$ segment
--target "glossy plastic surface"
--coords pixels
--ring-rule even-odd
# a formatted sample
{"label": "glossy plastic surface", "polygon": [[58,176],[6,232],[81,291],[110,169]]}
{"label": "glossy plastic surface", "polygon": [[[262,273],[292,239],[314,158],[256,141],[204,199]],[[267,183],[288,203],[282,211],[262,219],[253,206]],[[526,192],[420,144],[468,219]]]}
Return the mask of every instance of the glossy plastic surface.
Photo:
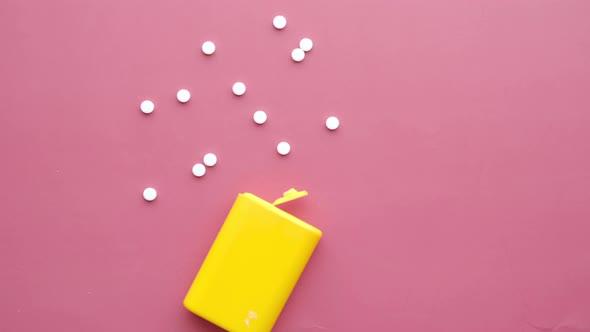
{"label": "glossy plastic surface", "polygon": [[[270,331],[322,235],[321,231],[250,193],[245,193],[238,196],[184,301],[185,307],[196,314],[229,331]],[[291,190],[284,194],[292,194],[305,193]]]}

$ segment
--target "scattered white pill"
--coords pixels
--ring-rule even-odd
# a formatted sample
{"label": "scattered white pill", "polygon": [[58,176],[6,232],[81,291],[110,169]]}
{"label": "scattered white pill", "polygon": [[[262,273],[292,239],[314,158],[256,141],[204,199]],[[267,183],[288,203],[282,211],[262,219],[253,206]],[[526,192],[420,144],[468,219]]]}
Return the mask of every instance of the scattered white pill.
{"label": "scattered white pill", "polygon": [[259,110],[254,113],[253,118],[254,122],[258,124],[262,124],[266,122],[267,120],[267,114],[263,111],[261,110]]}
{"label": "scattered white pill", "polygon": [[292,59],[296,62],[301,62],[305,57],[305,52],[300,48],[295,48],[292,52],[291,57],[292,55]]}
{"label": "scattered white pill", "polygon": [[205,41],[202,45],[202,52],[207,55],[210,55],[214,53],[216,49],[216,48],[215,44],[211,41]]}
{"label": "scattered white pill", "polygon": [[291,148],[290,147],[289,143],[285,142],[280,142],[277,146],[277,150],[279,154],[284,155],[290,154],[289,153]]}
{"label": "scattered white pill", "polygon": [[193,175],[197,177],[201,177],[205,174],[206,170],[205,166],[203,164],[197,163],[192,167],[192,171]]}
{"label": "scattered white pill", "polygon": [[313,41],[309,38],[304,38],[300,40],[299,46],[303,51],[308,52],[313,48]]}
{"label": "scattered white pill", "polygon": [[285,17],[281,15],[277,15],[279,16],[275,16],[273,20],[273,25],[275,28],[280,30],[281,29],[285,28],[287,21]]}
{"label": "scattered white pill", "polygon": [[155,106],[153,102],[149,100],[146,100],[141,103],[140,108],[143,113],[148,114],[152,113],[154,110]]}
{"label": "scattered white pill", "polygon": [[149,187],[151,188],[146,188],[143,192],[143,196],[146,201],[152,201],[156,199],[157,195],[157,191],[153,188]]}
{"label": "scattered white pill", "polygon": [[244,83],[240,82],[233,83],[232,90],[235,95],[239,96],[243,95],[246,91],[246,86]]}
{"label": "scattered white pill", "polygon": [[188,102],[189,101],[191,96],[189,91],[185,89],[182,89],[177,92],[177,98],[179,102],[184,103]]}
{"label": "scattered white pill", "polygon": [[330,130],[334,130],[338,128],[339,126],[339,119],[336,117],[332,116],[326,119],[326,127]]}
{"label": "scattered white pill", "polygon": [[207,153],[203,158],[203,163],[207,166],[211,167],[217,164],[217,158],[215,154],[211,153]]}

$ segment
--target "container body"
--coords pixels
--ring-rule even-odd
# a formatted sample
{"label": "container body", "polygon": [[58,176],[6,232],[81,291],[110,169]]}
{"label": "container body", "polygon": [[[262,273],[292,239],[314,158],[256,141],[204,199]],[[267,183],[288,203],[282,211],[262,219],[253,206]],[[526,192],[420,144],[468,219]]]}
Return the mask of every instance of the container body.
{"label": "container body", "polygon": [[320,230],[281,210],[272,204],[249,193],[239,194],[189,291],[184,300],[185,307],[192,312],[225,329],[233,332],[248,331],[252,332],[271,331],[274,324],[322,235]]}

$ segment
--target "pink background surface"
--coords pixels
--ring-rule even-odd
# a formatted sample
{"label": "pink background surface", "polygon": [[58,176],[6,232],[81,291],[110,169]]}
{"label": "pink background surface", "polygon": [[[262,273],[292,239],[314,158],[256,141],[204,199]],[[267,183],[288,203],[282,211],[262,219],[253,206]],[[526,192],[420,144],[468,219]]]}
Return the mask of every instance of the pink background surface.
{"label": "pink background surface", "polygon": [[[40,1],[3,0],[0,4],[0,152],[0,331],[219,331],[214,326],[184,310],[181,302],[237,193],[248,191],[271,200],[293,185],[312,194],[287,209],[325,232],[324,236],[277,323],[275,331],[483,331],[590,331],[590,1],[472,1],[397,0],[213,1],[166,0]],[[191,166],[210,150],[218,155],[220,162],[201,179],[191,176]],[[305,35],[314,39],[315,47],[302,63],[291,62],[290,52]],[[258,108],[268,111],[268,124],[258,128],[250,118]],[[189,88],[194,98],[184,106],[174,99],[178,88]],[[139,103],[147,97],[156,103],[156,111],[148,117],[139,111]],[[271,22],[275,14],[285,14],[289,23],[284,31],[273,30]],[[218,52],[208,58],[199,51],[204,40],[215,40]],[[323,124],[329,114],[341,118],[341,129],[330,133]],[[147,204],[140,195],[147,185],[159,189],[159,198]],[[281,139],[292,143],[292,154],[282,158],[274,150]],[[249,89],[242,98],[231,95],[231,84],[241,79]]]}

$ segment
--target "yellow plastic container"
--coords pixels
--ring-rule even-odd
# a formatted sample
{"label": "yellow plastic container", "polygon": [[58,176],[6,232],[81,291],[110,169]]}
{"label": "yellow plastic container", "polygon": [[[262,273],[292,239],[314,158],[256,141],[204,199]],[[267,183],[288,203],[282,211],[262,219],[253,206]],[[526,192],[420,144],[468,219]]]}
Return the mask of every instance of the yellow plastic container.
{"label": "yellow plastic container", "polygon": [[281,311],[322,235],[321,231],[280,209],[276,205],[307,195],[306,191],[291,189],[272,204],[250,193],[239,194],[230,212],[184,300],[184,305],[187,309],[226,330],[233,332],[247,331],[252,332],[271,331]]}

